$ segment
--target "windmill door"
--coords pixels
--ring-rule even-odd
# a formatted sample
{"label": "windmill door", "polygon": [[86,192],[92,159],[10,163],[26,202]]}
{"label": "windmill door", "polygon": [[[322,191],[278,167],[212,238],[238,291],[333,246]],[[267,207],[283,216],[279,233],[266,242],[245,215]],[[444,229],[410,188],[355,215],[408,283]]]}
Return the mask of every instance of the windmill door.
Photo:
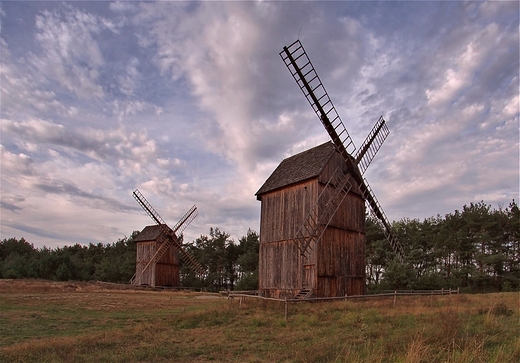
{"label": "windmill door", "polygon": [[302,280],[302,288],[305,289],[314,289],[315,287],[315,264],[304,264]]}

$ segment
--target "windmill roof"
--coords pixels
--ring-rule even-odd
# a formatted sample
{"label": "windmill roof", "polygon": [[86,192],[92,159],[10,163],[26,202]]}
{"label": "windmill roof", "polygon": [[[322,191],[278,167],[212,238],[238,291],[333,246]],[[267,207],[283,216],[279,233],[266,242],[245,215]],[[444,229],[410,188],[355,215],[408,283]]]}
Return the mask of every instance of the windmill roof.
{"label": "windmill roof", "polygon": [[160,225],[149,225],[144,228],[137,236],[134,240],[134,242],[140,242],[156,240],[160,235],[162,232]]}
{"label": "windmill roof", "polygon": [[257,199],[263,194],[283,187],[317,177],[323,169],[329,160],[331,156],[335,151],[335,145],[330,141],[323,144],[285,159],[282,161],[256,193]]}

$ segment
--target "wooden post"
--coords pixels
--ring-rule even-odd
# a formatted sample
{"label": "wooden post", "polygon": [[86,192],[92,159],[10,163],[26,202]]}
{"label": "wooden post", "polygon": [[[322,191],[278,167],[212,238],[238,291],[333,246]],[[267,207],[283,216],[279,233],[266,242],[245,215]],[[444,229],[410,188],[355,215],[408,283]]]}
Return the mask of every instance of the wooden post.
{"label": "wooden post", "polygon": [[287,297],[285,297],[285,321],[287,321],[288,311],[288,306]]}
{"label": "wooden post", "polygon": [[394,296],[393,307],[395,307],[396,303],[397,295],[397,291],[394,291]]}

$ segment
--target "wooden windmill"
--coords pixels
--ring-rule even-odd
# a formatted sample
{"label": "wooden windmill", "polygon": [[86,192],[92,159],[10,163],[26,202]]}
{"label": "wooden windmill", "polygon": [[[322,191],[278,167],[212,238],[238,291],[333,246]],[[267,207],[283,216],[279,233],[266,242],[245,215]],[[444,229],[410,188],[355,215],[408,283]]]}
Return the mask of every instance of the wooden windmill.
{"label": "wooden windmill", "polygon": [[371,213],[382,226],[393,250],[401,262],[403,258],[402,248],[393,234],[388,220],[363,174],[388,135],[389,131],[382,116],[378,120],[358,152],[301,43],[298,39],[279,54],[308,101],[329,134],[332,141],[286,159],[280,164],[255,195],[262,202],[260,229],[259,286],[266,296],[287,298],[326,297],[364,294],[365,285],[365,203],[369,206]]}
{"label": "wooden windmill", "polygon": [[161,286],[165,285],[176,286],[180,286],[179,271],[179,257],[196,272],[202,275],[205,271],[204,266],[197,261],[194,256],[184,249],[179,238],[184,230],[193,220],[198,214],[196,205],[190,208],[174,227],[170,228],[137,188],[132,194],[136,200],[152,219],[156,222],[157,226],[147,226],[136,238],[137,251],[136,266],[136,272],[130,281],[131,284],[137,286],[145,284],[152,286]]}

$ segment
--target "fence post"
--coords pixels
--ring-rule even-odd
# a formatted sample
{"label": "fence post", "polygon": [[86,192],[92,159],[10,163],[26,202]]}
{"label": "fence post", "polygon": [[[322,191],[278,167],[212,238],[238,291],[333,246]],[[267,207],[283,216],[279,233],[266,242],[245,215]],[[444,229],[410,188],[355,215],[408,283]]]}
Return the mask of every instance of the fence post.
{"label": "fence post", "polygon": [[394,296],[393,307],[395,307],[396,303],[397,295],[397,291],[394,291]]}
{"label": "fence post", "polygon": [[288,311],[288,306],[287,297],[285,297],[285,321],[287,321]]}

